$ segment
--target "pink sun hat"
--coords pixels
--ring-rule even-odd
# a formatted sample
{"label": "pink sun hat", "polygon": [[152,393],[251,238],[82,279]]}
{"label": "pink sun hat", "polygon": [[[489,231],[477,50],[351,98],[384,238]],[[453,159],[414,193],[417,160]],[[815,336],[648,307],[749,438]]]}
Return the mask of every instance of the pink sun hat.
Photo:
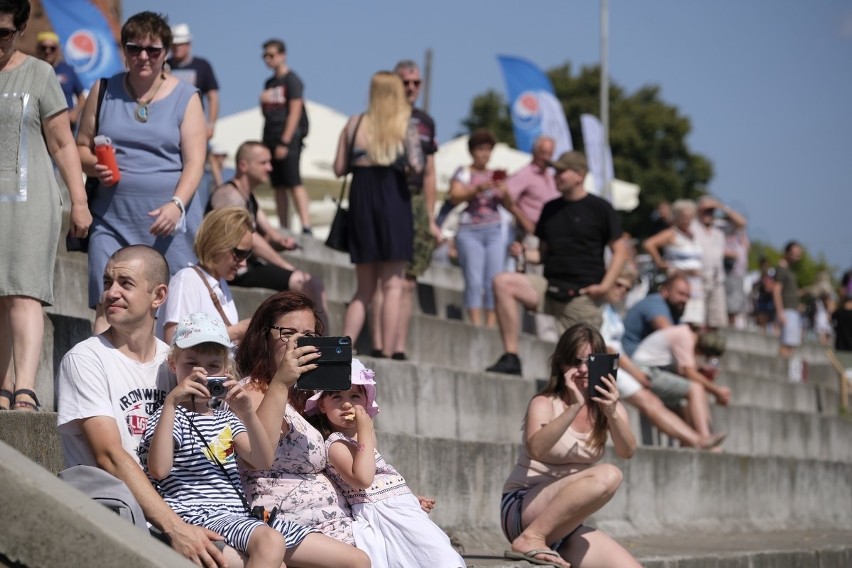
{"label": "pink sun hat", "polygon": [[[366,368],[360,360],[353,357],[351,367],[351,381],[352,385],[361,385],[364,387],[367,399],[365,409],[370,418],[374,418],[379,412],[379,407],[375,399],[376,395],[375,371],[371,369]],[[305,414],[310,415],[318,412],[318,403],[324,391],[317,391],[314,395],[307,400],[305,406]]]}

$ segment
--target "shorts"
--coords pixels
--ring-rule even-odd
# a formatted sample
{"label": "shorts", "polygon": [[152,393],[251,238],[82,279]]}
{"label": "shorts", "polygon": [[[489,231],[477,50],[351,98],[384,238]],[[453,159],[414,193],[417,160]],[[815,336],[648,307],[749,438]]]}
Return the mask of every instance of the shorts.
{"label": "shorts", "polygon": [[[523,532],[522,515],[523,498],[528,492],[530,488],[522,488],[503,494],[500,507],[501,525],[504,534],[511,543]],[[554,543],[547,543],[552,550],[558,550],[566,540],[584,526],[581,523],[578,527]]]}
{"label": "shorts", "polygon": [[780,340],[782,346],[799,346],[802,342],[802,334],[801,317],[798,311],[794,309],[784,309],[785,323],[781,332]]}
{"label": "shorts", "polygon": [[263,263],[256,259],[250,258],[248,262],[246,271],[239,274],[229,282],[230,286],[258,288],[266,288],[278,291],[284,291],[289,290],[289,281],[294,272],[280,267]]}
{"label": "shorts", "polygon": [[623,369],[618,369],[616,377],[616,384],[620,397],[625,401],[637,393],[642,390],[642,386],[635,377]]}
{"label": "shorts", "polygon": [[[212,512],[205,511],[195,514],[182,514],[184,521],[192,525],[204,527],[217,533],[224,537],[228,545],[242,552],[246,552],[251,535],[256,528],[267,525],[262,521],[244,513],[218,512]],[[290,549],[300,544],[309,533],[318,531],[282,518],[276,518],[270,526],[284,536],[286,547]]]}
{"label": "shorts", "polygon": [[424,196],[420,194],[412,194],[411,199],[414,232],[412,261],[407,265],[406,276],[410,278],[416,278],[420,276],[429,268],[436,245],[436,240],[430,231],[428,214]]}
{"label": "shorts", "polygon": [[535,290],[539,298],[536,311],[552,315],[556,319],[558,331],[560,335],[568,328],[578,323],[585,323],[599,330],[603,322],[603,306],[587,296],[579,296],[568,302],[558,302],[548,297],[546,293],[548,283],[545,277],[534,274],[525,274],[526,278]]}
{"label": "shorts", "polygon": [[302,181],[300,173],[300,157],[303,145],[303,138],[294,138],[288,147],[289,151],[287,157],[283,160],[274,160],[275,144],[266,143],[266,144],[273,156],[272,163],[272,171],[270,175],[270,182],[274,189],[285,188],[291,188],[302,185]]}
{"label": "shorts", "polygon": [[677,374],[658,367],[650,367],[640,366],[643,371],[647,373],[651,382],[651,390],[655,395],[659,397],[666,406],[673,409],[679,409],[684,406],[691,386],[691,381]]}

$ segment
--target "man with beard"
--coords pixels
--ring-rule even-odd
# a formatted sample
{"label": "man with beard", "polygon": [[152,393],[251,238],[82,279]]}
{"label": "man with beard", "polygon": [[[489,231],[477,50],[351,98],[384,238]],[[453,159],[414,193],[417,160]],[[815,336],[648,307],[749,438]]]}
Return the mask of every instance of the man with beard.
{"label": "man with beard", "polygon": [[690,295],[690,289],[688,281],[683,276],[673,275],[663,283],[658,293],[650,294],[631,308],[625,316],[624,321],[625,331],[622,340],[623,347],[627,355],[632,357],[637,346],[642,340],[653,332],[679,323]]}

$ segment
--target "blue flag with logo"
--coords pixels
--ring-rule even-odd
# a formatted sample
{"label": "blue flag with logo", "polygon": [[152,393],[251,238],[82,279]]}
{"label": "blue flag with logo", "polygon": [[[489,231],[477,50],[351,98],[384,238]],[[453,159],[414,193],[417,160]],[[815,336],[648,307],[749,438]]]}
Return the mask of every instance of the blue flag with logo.
{"label": "blue flag with logo", "polygon": [[554,158],[562,153],[573,149],[569,128],[561,104],[557,98],[549,78],[535,65],[527,60],[511,56],[498,56],[506,84],[517,148],[522,151],[531,152],[535,139],[543,135],[553,138],[555,142]]}
{"label": "blue flag with logo", "polygon": [[63,50],[63,56],[66,62],[73,67],[85,88],[90,88],[100,77],[110,77],[124,68],[111,30],[103,14],[88,0],[42,0],[42,5],[45,10],[55,32],[59,35]]}

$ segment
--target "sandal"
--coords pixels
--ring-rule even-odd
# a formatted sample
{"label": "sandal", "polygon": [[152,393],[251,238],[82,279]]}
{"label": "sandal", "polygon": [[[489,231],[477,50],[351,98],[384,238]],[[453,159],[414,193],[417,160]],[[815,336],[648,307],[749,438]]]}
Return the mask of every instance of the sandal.
{"label": "sandal", "polygon": [[[15,401],[13,404],[13,410],[38,411],[41,409],[40,403],[34,391],[27,389],[17,389],[13,394]],[[19,395],[25,395],[31,398],[32,402],[23,400],[19,400]]]}
{"label": "sandal", "polygon": [[8,399],[8,406],[4,407],[0,406],[0,411],[11,410],[14,403],[14,393],[8,390],[4,389],[0,389],[0,398],[4,398]]}
{"label": "sandal", "polygon": [[542,566],[560,567],[559,561],[550,561],[541,559],[536,557],[541,555],[548,556],[561,560],[561,558],[557,552],[550,549],[533,549],[524,553],[507,550],[503,553],[505,558],[515,560],[522,560],[529,563]]}

